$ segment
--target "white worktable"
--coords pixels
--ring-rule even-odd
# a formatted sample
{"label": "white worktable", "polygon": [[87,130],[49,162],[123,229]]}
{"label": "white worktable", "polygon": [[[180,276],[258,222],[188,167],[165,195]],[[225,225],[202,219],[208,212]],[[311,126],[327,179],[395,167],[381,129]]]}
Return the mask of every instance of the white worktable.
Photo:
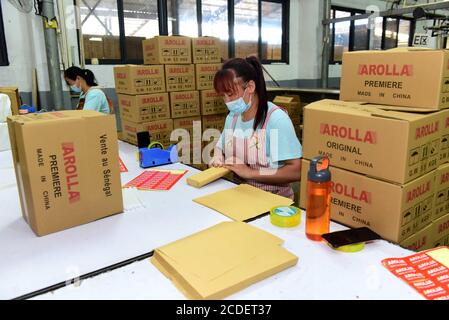
{"label": "white worktable", "polygon": [[[140,198],[145,202],[146,207],[106,218],[84,225],[41,237],[37,237],[22,218],[19,199],[10,151],[0,152],[0,202],[2,207],[0,217],[0,274],[2,279],[0,283],[0,299],[15,298],[71,279],[150,252],[160,246],[204,229],[223,221],[230,221],[226,217],[192,201],[193,198],[235,186],[231,182],[220,180],[201,189],[190,187],[185,182],[186,177],[199,170],[180,164],[169,165],[162,168],[177,169],[186,169],[190,171],[170,191],[162,192],[139,191]],[[119,141],[121,157],[130,172],[122,174],[122,185],[139,174],[142,170],[138,165],[135,154],[138,148]]]}
{"label": "white worktable", "polygon": [[[6,189],[0,188],[0,202],[6,204],[6,212],[0,218],[0,272],[4,281],[0,285],[0,298],[13,298],[148,252],[157,247],[229,219],[217,213],[194,203],[192,198],[231,187],[232,183],[222,180],[200,189],[195,189],[185,185],[185,177],[170,192],[145,192],[140,198],[145,201],[147,208],[108,218],[41,238],[36,237],[21,218],[14,174],[3,168],[7,162],[0,152],[0,170],[8,171],[7,176]],[[413,253],[383,240],[370,244],[361,252],[352,254],[336,252],[323,244],[307,240],[304,231],[304,216],[300,226],[288,230],[272,226],[267,216],[249,223],[285,239],[284,247],[300,257],[297,265],[229,297],[231,299],[421,299],[420,295],[389,273],[381,264],[383,258],[406,256]],[[148,258],[39,296],[34,299],[183,299],[184,297],[148,260]],[[135,147],[120,142],[121,156],[130,171],[122,175],[123,184],[133,178],[139,170],[134,155]],[[344,229],[339,224],[331,223],[331,230]],[[166,167],[175,168],[185,168],[180,164]],[[187,167],[191,173],[197,170]]]}
{"label": "white worktable", "polygon": [[[284,247],[299,257],[299,261],[297,265],[251,286],[227,298],[230,299],[257,300],[298,299],[422,299],[420,295],[399,279],[390,274],[381,264],[383,258],[406,256],[411,252],[384,241],[378,241],[367,245],[363,251],[356,253],[342,253],[333,250],[323,243],[312,242],[305,238],[304,221],[297,227],[289,229],[281,229],[270,224],[269,217],[265,216],[249,223],[255,226],[265,230],[285,240]],[[37,297],[38,299],[185,299],[172,283],[150,263],[148,258],[127,266]],[[331,227],[332,231],[344,229],[339,225],[332,222]]]}

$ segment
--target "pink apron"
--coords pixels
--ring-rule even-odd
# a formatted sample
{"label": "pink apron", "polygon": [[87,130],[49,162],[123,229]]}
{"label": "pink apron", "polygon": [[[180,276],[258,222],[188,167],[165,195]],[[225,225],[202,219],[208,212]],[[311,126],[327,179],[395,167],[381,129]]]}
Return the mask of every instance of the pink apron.
{"label": "pink apron", "polygon": [[[273,112],[278,109],[283,110],[276,106],[275,105],[268,113],[265,121],[261,129],[256,130],[250,138],[245,138],[235,137],[233,133],[238,119],[238,115],[234,115],[230,132],[226,132],[225,139],[225,158],[234,157],[242,159],[245,164],[249,165],[251,169],[257,170],[270,169],[266,151],[266,127]],[[253,180],[245,180],[239,179],[243,182],[272,193],[292,199],[294,198],[294,194],[290,184],[274,185],[266,184]]]}

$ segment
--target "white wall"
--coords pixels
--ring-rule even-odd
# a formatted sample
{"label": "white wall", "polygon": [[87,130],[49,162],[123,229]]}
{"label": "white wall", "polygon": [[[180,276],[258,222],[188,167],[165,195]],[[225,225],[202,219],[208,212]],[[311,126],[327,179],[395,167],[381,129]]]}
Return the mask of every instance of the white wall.
{"label": "white wall", "polygon": [[322,29],[320,21],[322,16],[320,1],[314,0],[290,0],[290,19],[289,42],[289,64],[275,65],[267,65],[265,66],[269,73],[277,80],[308,79],[316,79],[320,77],[321,55]]}
{"label": "white wall", "polygon": [[7,1],[2,1],[3,18],[8,55],[10,65],[6,67],[0,67],[0,86],[18,86],[20,91],[25,92],[31,92],[32,86],[32,71],[35,67],[37,71],[40,92],[49,90],[48,76],[43,31],[42,19],[33,13],[27,14],[20,12]]}

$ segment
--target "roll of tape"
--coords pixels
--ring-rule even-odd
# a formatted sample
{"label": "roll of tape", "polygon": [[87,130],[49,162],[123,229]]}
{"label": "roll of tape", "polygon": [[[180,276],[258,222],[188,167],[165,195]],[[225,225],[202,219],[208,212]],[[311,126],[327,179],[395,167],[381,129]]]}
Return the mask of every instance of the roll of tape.
{"label": "roll of tape", "polygon": [[365,245],[364,241],[360,243],[352,244],[343,246],[336,248],[334,248],[331,246],[333,249],[341,252],[352,253],[358,252],[364,249]]}
{"label": "roll of tape", "polygon": [[300,224],[301,216],[301,212],[299,208],[292,206],[278,206],[280,207],[275,207],[270,210],[270,220],[273,225],[281,227],[292,227],[296,226]]}

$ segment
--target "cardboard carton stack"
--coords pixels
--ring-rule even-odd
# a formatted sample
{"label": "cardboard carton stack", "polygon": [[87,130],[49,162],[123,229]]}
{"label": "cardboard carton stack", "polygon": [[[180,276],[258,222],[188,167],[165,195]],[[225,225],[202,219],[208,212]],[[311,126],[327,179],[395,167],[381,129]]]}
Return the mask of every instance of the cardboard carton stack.
{"label": "cardboard carton stack", "polygon": [[292,121],[296,134],[300,141],[302,141],[303,114],[303,110],[300,99],[299,95],[285,95],[281,96],[276,96],[272,103],[284,109],[288,114]]}
{"label": "cardboard carton stack", "polygon": [[341,87],[341,99],[346,101],[324,100],[309,104],[304,109],[304,138],[303,149],[304,155],[300,196],[300,207],[306,208],[306,178],[310,159],[318,155],[326,155],[330,158],[332,177],[331,204],[331,219],[352,227],[367,226],[388,240],[414,250],[422,250],[449,243],[449,160],[448,156],[449,112],[449,93],[445,84],[449,79],[449,51],[400,49],[380,52],[357,52],[344,54]]}
{"label": "cardboard carton stack", "polygon": [[[122,139],[133,144],[137,144],[136,133],[146,129],[150,131],[153,141],[158,140],[166,147],[173,143],[181,142],[182,134],[178,132],[171,134],[174,129],[185,129],[189,132],[191,147],[189,154],[183,160],[191,162],[193,152],[201,153],[202,128],[210,126],[220,127],[217,123],[221,120],[223,128],[227,109],[222,99],[215,92],[213,88],[213,79],[215,74],[221,66],[221,55],[219,39],[210,37],[191,38],[182,36],[158,36],[142,42],[144,62],[145,66],[135,66],[115,67],[115,73],[116,89],[119,94],[119,105],[122,122]],[[186,143],[179,143],[178,148],[181,156],[186,149]],[[192,143],[195,138],[200,143]],[[198,123],[194,131],[194,122]]]}

